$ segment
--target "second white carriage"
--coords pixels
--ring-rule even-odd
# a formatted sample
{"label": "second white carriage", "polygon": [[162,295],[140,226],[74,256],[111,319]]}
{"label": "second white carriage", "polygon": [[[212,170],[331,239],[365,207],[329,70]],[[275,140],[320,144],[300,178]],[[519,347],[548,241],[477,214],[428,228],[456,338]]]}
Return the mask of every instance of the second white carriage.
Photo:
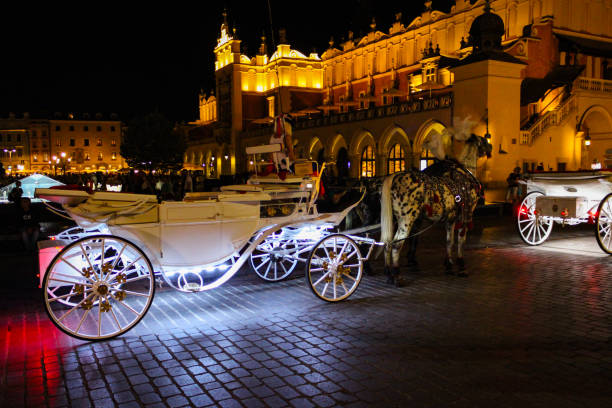
{"label": "second white carriage", "polygon": [[523,241],[530,245],[538,245],[546,241],[550,236],[554,223],[565,225],[576,225],[582,223],[594,223],[596,239],[601,249],[608,254],[612,254],[612,181],[612,173],[607,171],[596,172],[568,172],[532,174],[522,183],[526,186],[527,192],[518,209],[517,220],[518,231]]}

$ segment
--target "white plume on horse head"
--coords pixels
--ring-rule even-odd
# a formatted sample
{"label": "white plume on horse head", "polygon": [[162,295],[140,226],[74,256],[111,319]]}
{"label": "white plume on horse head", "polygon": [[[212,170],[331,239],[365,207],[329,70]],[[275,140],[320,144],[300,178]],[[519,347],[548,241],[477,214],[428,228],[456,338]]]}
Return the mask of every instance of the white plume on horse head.
{"label": "white plume on horse head", "polygon": [[444,134],[439,132],[436,130],[432,130],[425,139],[423,143],[422,147],[432,153],[437,159],[442,160],[446,159],[447,153],[447,144],[445,139],[451,139],[449,138],[445,128]]}
{"label": "white plume on horse head", "polygon": [[450,130],[456,140],[461,141],[465,141],[471,136],[473,128],[478,124],[478,121],[471,120],[471,116],[469,115],[462,119],[455,117],[454,120],[455,125]]}

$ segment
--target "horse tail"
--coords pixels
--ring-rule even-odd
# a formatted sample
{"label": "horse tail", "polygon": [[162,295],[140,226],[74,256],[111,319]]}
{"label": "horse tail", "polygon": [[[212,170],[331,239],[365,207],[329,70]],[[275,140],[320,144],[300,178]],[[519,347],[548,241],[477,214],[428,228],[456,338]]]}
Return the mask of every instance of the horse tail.
{"label": "horse tail", "polygon": [[394,175],[390,175],[385,178],[382,186],[381,197],[381,241],[386,244],[390,244],[393,238],[393,212],[391,194],[391,189],[394,178]]}

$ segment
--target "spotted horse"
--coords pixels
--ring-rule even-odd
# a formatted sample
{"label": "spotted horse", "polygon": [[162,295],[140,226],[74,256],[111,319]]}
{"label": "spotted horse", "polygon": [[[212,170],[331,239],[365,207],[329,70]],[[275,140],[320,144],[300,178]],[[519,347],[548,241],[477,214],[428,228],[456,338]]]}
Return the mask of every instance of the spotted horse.
{"label": "spotted horse", "polygon": [[[455,238],[455,231],[457,231],[457,264],[459,276],[467,276],[463,254],[463,248],[468,230],[472,228],[472,216],[482,192],[482,186],[470,171],[458,161],[453,159],[438,160],[424,171],[412,170],[387,176],[383,182],[381,196],[381,241],[385,243],[385,271],[389,276],[389,280],[396,285],[400,285],[399,257],[404,241],[408,239],[415,224],[419,225],[421,220],[426,219],[435,223],[444,223],[446,228],[446,257],[444,262],[447,272],[452,274],[454,264],[452,255]],[[467,149],[478,157],[490,154],[491,149],[485,138],[471,134],[460,157],[464,156]]]}

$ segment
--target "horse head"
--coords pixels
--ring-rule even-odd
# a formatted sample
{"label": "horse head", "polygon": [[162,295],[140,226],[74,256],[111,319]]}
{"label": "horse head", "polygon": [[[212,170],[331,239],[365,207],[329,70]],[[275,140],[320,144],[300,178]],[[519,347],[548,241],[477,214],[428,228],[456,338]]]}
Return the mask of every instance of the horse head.
{"label": "horse head", "polygon": [[467,138],[466,143],[471,145],[475,148],[477,158],[484,157],[490,158],[492,151],[492,145],[488,141],[486,137],[476,135],[472,133],[468,139]]}

